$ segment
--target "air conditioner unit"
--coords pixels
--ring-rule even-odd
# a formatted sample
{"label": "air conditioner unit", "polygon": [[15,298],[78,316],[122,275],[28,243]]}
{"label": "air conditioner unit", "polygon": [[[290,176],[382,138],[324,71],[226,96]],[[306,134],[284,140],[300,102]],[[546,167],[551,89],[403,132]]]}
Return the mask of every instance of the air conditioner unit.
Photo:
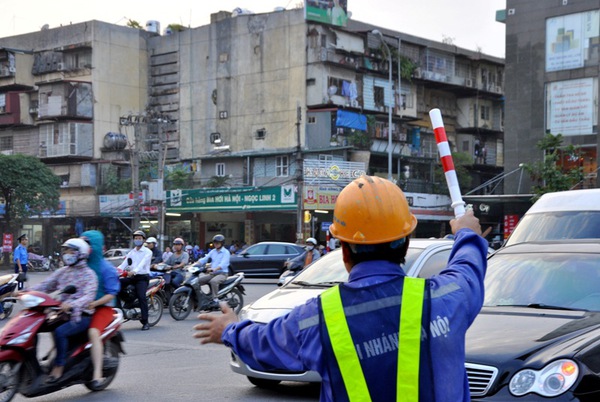
{"label": "air conditioner unit", "polygon": [[467,87],[471,87],[472,89],[473,85],[473,80],[471,79],[467,79],[465,80],[465,84]]}
{"label": "air conditioner unit", "polygon": [[30,107],[29,109],[29,113],[32,114],[37,114],[38,112],[38,107]]}
{"label": "air conditioner unit", "polygon": [[6,113],[6,109],[5,106],[0,106],[0,113]]}
{"label": "air conditioner unit", "polygon": [[16,73],[16,68],[14,66],[10,66],[8,69],[10,73]]}
{"label": "air conditioner unit", "polygon": [[13,152],[15,151],[11,150],[2,150],[4,151],[0,151],[1,154],[4,155],[13,155]]}
{"label": "air conditioner unit", "polygon": [[422,74],[421,70],[422,69],[418,68],[414,70],[413,74],[414,78],[421,78]]}
{"label": "air conditioner unit", "polygon": [[495,88],[495,92],[500,93],[502,92],[502,88],[500,86],[496,86]]}
{"label": "air conditioner unit", "polygon": [[63,63],[57,63],[57,71],[63,71],[67,68],[65,68],[65,64]]}

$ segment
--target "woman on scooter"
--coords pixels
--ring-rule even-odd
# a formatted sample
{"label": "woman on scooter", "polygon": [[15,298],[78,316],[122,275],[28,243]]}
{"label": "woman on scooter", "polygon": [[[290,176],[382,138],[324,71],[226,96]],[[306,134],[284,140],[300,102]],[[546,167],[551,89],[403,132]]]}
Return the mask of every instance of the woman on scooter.
{"label": "woman on scooter", "polygon": [[71,319],[57,328],[53,333],[56,349],[55,364],[46,381],[48,383],[54,383],[58,381],[63,373],[68,347],[68,337],[86,331],[90,324],[94,310],[88,308],[89,304],[95,300],[98,284],[97,276],[92,269],[88,267],[87,261],[91,247],[82,239],[74,238],[66,241],[62,246],[62,257],[65,267],[56,271],[42,283],[34,287],[33,290],[49,293],[59,290],[71,285],[76,286],[76,292],[72,294],[61,294],[61,310],[66,312],[71,311]]}

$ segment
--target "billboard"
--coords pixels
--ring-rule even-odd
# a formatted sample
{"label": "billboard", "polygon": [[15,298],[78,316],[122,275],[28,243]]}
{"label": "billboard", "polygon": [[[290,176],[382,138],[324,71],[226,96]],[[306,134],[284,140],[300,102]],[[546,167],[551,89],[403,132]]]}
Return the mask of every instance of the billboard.
{"label": "billboard", "polygon": [[319,22],[344,27],[347,25],[348,16],[347,11],[347,0],[305,0],[305,19],[311,21]]}

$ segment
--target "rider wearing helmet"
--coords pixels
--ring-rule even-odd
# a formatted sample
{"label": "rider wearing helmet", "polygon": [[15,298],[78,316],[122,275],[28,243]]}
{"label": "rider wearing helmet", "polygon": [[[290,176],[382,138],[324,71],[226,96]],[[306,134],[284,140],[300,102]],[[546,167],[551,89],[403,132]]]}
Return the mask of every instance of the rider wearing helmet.
{"label": "rider wearing helmet", "polygon": [[[121,278],[121,292],[125,290],[129,284],[134,284],[136,291],[136,295],[140,304],[142,330],[149,330],[148,319],[148,306],[146,297],[146,293],[149,283],[150,265],[152,257],[152,251],[143,245],[146,237],[145,233],[141,230],[137,230],[132,233],[134,247],[127,255],[123,262],[119,265],[119,269],[128,271],[126,278]],[[127,264],[129,259],[131,259],[131,265]]]}
{"label": "rider wearing helmet", "polygon": [[158,243],[156,238],[154,237],[148,237],[146,240],[147,249],[148,248],[152,251],[151,268],[152,268],[157,264],[163,262],[162,257],[162,253],[160,249],[158,248],[157,243]]}
{"label": "rider wearing helmet", "polygon": [[310,237],[305,240],[305,252],[289,260],[284,263],[284,267],[291,270],[296,272],[320,258],[321,254],[317,247],[318,241],[314,238]]}
{"label": "rider wearing helmet", "polygon": [[71,319],[54,330],[54,336],[56,351],[56,356],[54,366],[46,382],[51,383],[58,382],[63,373],[68,351],[68,338],[85,331],[89,327],[94,309],[90,309],[89,305],[95,298],[98,285],[97,276],[87,263],[90,247],[85,241],[79,238],[72,238],[62,243],[62,259],[65,266],[51,274],[46,280],[32,289],[48,293],[63,289],[70,285],[75,286],[76,290],[74,294],[61,293],[61,309],[65,312],[71,312]]}
{"label": "rider wearing helmet", "polygon": [[164,262],[173,269],[180,269],[186,266],[189,262],[189,255],[184,249],[185,241],[181,238],[175,238],[173,241],[173,254]]}
{"label": "rider wearing helmet", "polygon": [[464,350],[465,334],[483,304],[483,281],[486,269],[487,243],[481,235],[481,227],[471,211],[449,223],[456,237],[447,267],[440,274],[428,279],[407,277],[400,264],[404,261],[409,246],[409,237],[418,224],[401,189],[390,181],[379,177],[362,176],[346,186],[339,195],[335,203],[331,232],[341,243],[342,257],[349,274],[347,283],[332,287],[281,317],[274,319],[267,325],[245,321],[235,324],[236,315],[226,306],[222,315],[203,314],[198,317],[207,321],[194,326],[199,332],[195,336],[204,342],[224,342],[250,367],[267,367],[271,370],[318,371],[322,378],[321,401],[348,400],[388,401],[402,398],[411,401],[470,401],[469,388],[464,366],[465,358]]}
{"label": "rider wearing helmet", "polygon": [[230,252],[224,247],[225,237],[221,234],[216,234],[212,240],[214,248],[209,251],[209,253],[198,261],[199,265],[204,265],[210,260],[212,265],[206,271],[206,273],[199,276],[199,280],[202,285],[207,283],[210,285],[213,297],[213,305],[218,306],[218,299],[217,297],[219,285],[227,279],[229,273],[230,257]]}

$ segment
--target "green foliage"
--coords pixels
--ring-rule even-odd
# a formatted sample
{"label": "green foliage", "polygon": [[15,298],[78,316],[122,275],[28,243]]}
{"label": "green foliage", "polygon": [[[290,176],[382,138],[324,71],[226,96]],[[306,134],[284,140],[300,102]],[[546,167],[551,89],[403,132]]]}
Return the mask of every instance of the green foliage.
{"label": "green foliage", "polygon": [[173,24],[169,24],[168,27],[169,28],[174,32],[180,32],[186,30],[186,27],[180,24],[172,23]]}
{"label": "green foliage", "polygon": [[178,168],[173,170],[166,173],[164,181],[165,190],[172,190],[184,188],[190,188],[191,184],[192,172],[181,168]]}
{"label": "green foliage", "polygon": [[369,133],[361,130],[353,130],[348,136],[348,143],[359,149],[363,149],[366,150],[370,149],[372,142],[371,138],[369,135]]}
{"label": "green foliage", "polygon": [[533,183],[532,190],[535,195],[533,200],[537,200],[542,195],[549,192],[565,191],[570,189],[583,180],[583,169],[579,164],[576,168],[567,169],[560,165],[562,155],[579,159],[578,147],[571,145],[563,146],[564,137],[560,134],[554,135],[547,133],[537,144],[537,148],[544,152],[544,160],[524,165],[525,170],[529,173]]}
{"label": "green foliage", "polygon": [[[468,166],[473,164],[473,159],[469,153],[460,152],[452,153],[452,157],[454,164],[456,173],[461,193],[465,193],[471,188],[472,178],[467,167]],[[439,163],[434,170],[434,178],[435,182],[433,191],[437,194],[449,194],[449,189],[448,189],[443,168]]]}
{"label": "green foliage", "polygon": [[226,187],[228,184],[229,180],[229,176],[213,176],[206,182],[206,187],[215,188],[222,187]]}
{"label": "green foliage", "polygon": [[129,193],[132,189],[132,183],[131,179],[121,179],[118,175],[118,171],[116,166],[110,165],[101,171],[101,182],[97,189],[97,193],[105,195],[112,194],[124,194]]}
{"label": "green foliage", "polygon": [[143,29],[143,26],[137,21],[130,19],[128,19],[128,21],[126,25],[127,26],[131,28],[139,29]]}
{"label": "green foliage", "polygon": [[61,180],[42,162],[37,157],[18,154],[15,155],[0,155],[0,194],[4,200],[5,206],[5,219],[7,226],[7,230],[12,231],[12,222],[16,222],[33,215],[38,215],[47,210],[55,211],[59,204]]}

